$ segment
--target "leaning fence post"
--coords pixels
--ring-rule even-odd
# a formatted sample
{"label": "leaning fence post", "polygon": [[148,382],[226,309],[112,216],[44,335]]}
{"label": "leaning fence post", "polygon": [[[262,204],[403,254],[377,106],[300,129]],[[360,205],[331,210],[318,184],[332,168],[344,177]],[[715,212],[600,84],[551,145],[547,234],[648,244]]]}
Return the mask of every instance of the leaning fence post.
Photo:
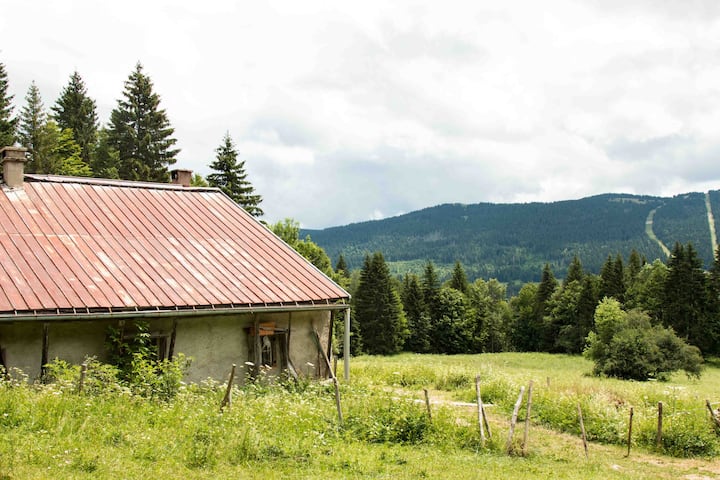
{"label": "leaning fence post", "polygon": [[713,410],[712,405],[709,400],[706,399],[706,405],[710,413],[711,420],[713,421],[716,427],[720,427],[720,419]]}
{"label": "leaning fence post", "polygon": [[531,410],[531,398],[532,392],[533,382],[534,381],[530,380],[528,387],[527,409],[526,410],[525,427],[523,440],[522,447],[522,455],[525,456],[526,454],[526,450],[528,441],[529,429]]}
{"label": "leaning fence post", "polygon": [[234,379],[235,374],[236,364],[232,364],[232,367],[227,386],[225,394],[220,406],[220,411],[222,412],[225,406],[231,406],[231,398],[232,386]]}
{"label": "leaning fence post", "polygon": [[511,419],[510,428],[506,448],[507,453],[511,453],[512,447],[512,440],[514,433],[515,426],[517,421],[517,418],[521,404],[524,393],[525,387],[521,385],[520,393],[514,407]]}
{"label": "leaning fence post", "polygon": [[586,459],[588,459],[589,458],[588,453],[588,447],[587,443],[586,434],[583,418],[582,411],[580,403],[578,403],[579,424],[580,424],[582,436],[583,445],[585,453]]}

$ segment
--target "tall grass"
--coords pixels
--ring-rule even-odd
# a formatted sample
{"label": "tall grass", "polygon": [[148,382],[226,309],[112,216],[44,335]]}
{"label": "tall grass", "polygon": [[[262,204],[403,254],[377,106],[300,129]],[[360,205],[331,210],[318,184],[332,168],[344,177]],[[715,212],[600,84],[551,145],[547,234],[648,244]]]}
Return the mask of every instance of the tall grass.
{"label": "tall grass", "polygon": [[[475,402],[474,377],[480,374],[483,400],[493,405],[493,411],[505,417],[509,416],[521,386],[527,386],[532,379],[534,384],[531,421],[565,433],[579,434],[578,403],[582,409],[588,439],[611,444],[624,444],[627,440],[630,406],[634,411],[635,444],[653,451],[679,457],[711,457],[720,453],[720,440],[706,410],[705,399],[720,401],[720,371],[713,362],[700,380],[676,373],[668,382],[637,382],[591,377],[592,363],[578,356],[525,353],[503,353],[496,354],[445,356],[433,356],[405,354],[381,361],[373,357],[362,357],[354,361],[353,370],[356,379],[369,385],[382,385],[392,388],[432,388],[449,393],[452,399],[468,402]],[[662,441],[658,449],[656,442],[658,402],[663,402],[664,409]]]}
{"label": "tall grass", "polygon": [[[387,358],[362,357],[352,360],[352,383],[340,386],[345,424],[339,424],[331,385],[313,382],[288,383],[250,382],[233,389],[233,405],[219,411],[225,388],[212,380],[199,385],[180,385],[172,398],[143,395],[143,391],[106,383],[80,393],[72,377],[42,386],[21,380],[0,381],[0,479],[43,478],[349,478],[467,478],[480,477],[527,478],[529,474],[573,478],[627,478],[605,468],[610,464],[620,464],[635,478],[658,478],[659,471],[645,465],[636,467],[612,449],[588,461],[566,443],[552,438],[552,446],[531,448],[529,459],[509,457],[503,452],[507,418],[520,385],[535,380],[533,422],[571,433],[577,431],[576,403],[582,403],[590,438],[611,444],[621,443],[626,431],[627,410],[631,404],[636,410],[635,444],[651,450],[654,438],[652,405],[661,398],[667,406],[666,431],[661,452],[679,456],[712,456],[717,450],[717,437],[706,417],[695,406],[715,388],[718,372],[714,366],[699,383],[679,378],[672,384],[644,384],[595,379],[584,375],[589,366],[580,358],[543,355],[506,354],[455,357],[403,355]],[[430,388],[433,399],[474,402],[474,375],[481,374],[484,397],[489,406],[494,437],[482,447],[473,409],[445,403],[433,404],[431,420],[420,397],[423,388]],[[543,430],[533,433],[533,438],[550,435]],[[584,462],[580,471],[575,461]],[[613,455],[611,462],[601,455]]]}

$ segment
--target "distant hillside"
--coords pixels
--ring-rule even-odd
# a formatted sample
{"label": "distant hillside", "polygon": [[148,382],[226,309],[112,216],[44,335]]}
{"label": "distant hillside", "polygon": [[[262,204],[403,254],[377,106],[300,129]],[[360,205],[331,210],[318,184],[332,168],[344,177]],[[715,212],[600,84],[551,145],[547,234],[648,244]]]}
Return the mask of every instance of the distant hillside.
{"label": "distant hillside", "polygon": [[[494,278],[515,285],[538,280],[544,263],[550,263],[557,277],[564,277],[568,264],[577,253],[587,271],[598,273],[607,256],[621,253],[626,261],[633,247],[650,261],[656,258],[667,259],[659,241],[671,250],[677,240],[684,244],[692,242],[707,267],[712,263],[713,253],[705,193],[689,193],[669,198],[620,194],[605,194],[577,200],[546,203],[510,204],[445,204],[391,218],[317,230],[304,230],[302,236],[309,234],[313,240],[325,249],[333,261],[342,253],[351,268],[359,268],[366,254],[381,250],[395,275],[410,271],[419,273],[428,259],[446,273],[457,259],[462,263],[470,278]],[[706,195],[712,211],[720,216],[720,191],[711,191]]]}

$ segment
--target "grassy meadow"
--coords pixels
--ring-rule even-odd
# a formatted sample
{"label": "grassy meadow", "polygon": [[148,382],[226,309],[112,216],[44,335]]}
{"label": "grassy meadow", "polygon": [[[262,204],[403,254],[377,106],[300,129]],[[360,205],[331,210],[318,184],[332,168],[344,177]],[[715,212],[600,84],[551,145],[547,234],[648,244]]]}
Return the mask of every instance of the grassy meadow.
{"label": "grassy meadow", "polygon": [[[309,382],[270,384],[264,380],[234,388],[232,405],[219,412],[225,387],[214,382],[183,386],[170,401],[147,398],[121,385],[106,385],[79,394],[72,380],[40,386],[14,380],[0,382],[0,479],[243,478],[494,478],[641,479],[672,478],[703,479],[720,477],[720,438],[710,422],[704,399],[720,402],[720,366],[710,363],[699,381],[678,374],[666,382],[630,382],[590,377],[591,364],[581,357],[526,353],[455,356],[405,354],[392,357],[358,357],[351,361],[351,383],[341,385],[343,424],[339,424],[332,385]],[[526,386],[533,380],[531,422],[525,457],[521,453],[526,406],[523,402],[509,455],[506,450],[510,417],[521,386]],[[483,445],[478,430],[474,377],[480,374],[482,394],[489,416],[492,438]],[[589,443],[587,459],[581,442],[577,405],[581,405]],[[656,446],[657,402],[664,404],[662,445]],[[634,412],[632,451],[627,457],[627,430],[630,406]],[[423,389],[429,390],[432,419],[427,415]]]}

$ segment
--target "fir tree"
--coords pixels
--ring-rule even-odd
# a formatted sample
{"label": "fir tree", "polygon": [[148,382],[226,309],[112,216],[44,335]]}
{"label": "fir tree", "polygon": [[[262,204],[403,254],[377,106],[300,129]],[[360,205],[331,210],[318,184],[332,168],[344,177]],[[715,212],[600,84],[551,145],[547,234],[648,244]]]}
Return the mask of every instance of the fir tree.
{"label": "fir tree", "polygon": [[55,105],[51,109],[53,113],[53,118],[61,130],[70,129],[74,139],[81,149],[80,157],[84,163],[90,164],[93,151],[97,140],[98,122],[95,101],[88,97],[86,86],[76,70],[71,76],[68,84],[63,90]]}
{"label": "fir tree", "polygon": [[532,327],[537,344],[533,350],[549,351],[553,349],[555,344],[555,339],[549,329],[545,328],[545,317],[550,314],[550,300],[558,285],[558,283],[549,264],[545,264],[543,269],[540,283],[538,287],[535,303],[535,316],[534,323]]}
{"label": "fir tree", "polygon": [[644,261],[636,249],[632,249],[629,259],[628,264],[626,271],[626,277],[625,281],[626,289],[631,287],[635,282],[645,262]]}
{"label": "fir tree", "polygon": [[25,98],[26,103],[21,111],[19,122],[19,126],[18,137],[21,145],[28,149],[28,153],[29,161],[26,169],[28,173],[47,173],[47,169],[42,165],[38,165],[38,159],[36,159],[36,152],[40,151],[44,148],[41,144],[42,130],[46,122],[46,115],[39,89],[33,80]]}
{"label": "fir tree", "polygon": [[625,290],[624,285],[622,257],[618,254],[615,260],[609,254],[601,269],[600,278],[601,278],[600,287],[600,298],[612,297],[621,302],[624,300],[624,296]]}
{"label": "fir tree", "polygon": [[430,350],[430,324],[423,300],[423,292],[418,277],[413,274],[405,274],[401,296],[404,311],[407,319],[409,335],[405,342],[404,350],[419,353],[428,353]]}
{"label": "fir tree", "polygon": [[150,78],[144,74],[142,65],[138,63],[126,82],[122,100],[118,99],[118,105],[111,113],[109,128],[109,144],[117,150],[119,158],[118,173],[121,179],[161,182],[167,182],[169,178],[168,166],[174,164],[179,150],[174,148],[176,141],[172,136],[174,132],[164,109],[160,109],[160,96],[153,91],[153,84]]}
{"label": "fir tree", "polygon": [[460,262],[456,260],[452,275],[450,280],[448,286],[457,290],[464,294],[467,294],[468,288],[468,282],[466,274]]}
{"label": "fir tree", "polygon": [[348,269],[344,256],[340,254],[337,261],[335,268],[335,272],[340,273],[341,271],[343,276],[348,274]]}
{"label": "fir tree", "polygon": [[665,281],[663,309],[663,320],[665,324],[672,327],[679,336],[706,352],[714,350],[716,342],[716,321],[707,315],[712,311],[710,299],[708,295],[708,280],[702,268],[702,263],[691,243],[684,247],[677,242],[668,261],[668,274]]}
{"label": "fir tree", "polygon": [[4,64],[0,62],[0,148],[7,146],[12,146],[15,142],[16,137],[17,119],[12,117],[13,106],[12,104],[13,96],[8,94],[8,90],[9,86]]}
{"label": "fir tree", "polygon": [[97,140],[92,158],[91,168],[95,175],[102,178],[115,179],[119,179],[119,151],[111,144],[109,131],[105,128],[101,128],[97,136]]}
{"label": "fir tree", "polygon": [[363,348],[366,353],[384,355],[397,353],[401,350],[408,333],[406,320],[400,299],[391,279],[388,267],[381,253],[377,252],[370,258],[366,258],[360,278],[360,283],[354,298],[354,312],[362,337]]}
{"label": "fir tree", "polygon": [[582,281],[584,274],[582,265],[579,258],[576,254],[568,267],[567,275],[563,282],[563,287],[567,286],[570,282],[575,281]]}
{"label": "fir tree", "polygon": [[438,301],[438,297],[440,289],[440,283],[437,272],[432,262],[428,261],[423,271],[422,282],[423,300],[430,317],[432,323],[437,317]]}
{"label": "fir tree", "polygon": [[210,164],[210,168],[217,172],[207,176],[207,180],[210,186],[219,188],[234,201],[243,207],[247,212],[256,217],[262,216],[263,212],[259,205],[262,201],[262,197],[254,193],[254,188],[248,180],[245,170],[245,162],[237,160],[238,154],[229,133],[225,133],[221,144],[216,150],[216,160]]}

